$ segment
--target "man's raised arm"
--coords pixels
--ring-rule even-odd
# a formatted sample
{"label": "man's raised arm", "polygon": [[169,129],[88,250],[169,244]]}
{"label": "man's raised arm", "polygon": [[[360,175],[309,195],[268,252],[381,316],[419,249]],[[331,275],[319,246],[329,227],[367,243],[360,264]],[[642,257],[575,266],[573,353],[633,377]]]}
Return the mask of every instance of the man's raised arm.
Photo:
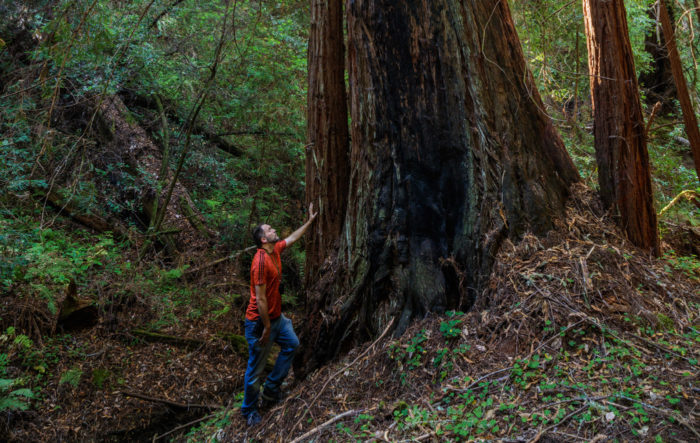
{"label": "man's raised arm", "polygon": [[318,214],[318,212],[314,213],[313,210],[313,203],[310,203],[309,208],[309,218],[306,223],[305,223],[299,228],[291,234],[285,239],[286,246],[290,246],[294,243],[303,235],[314,220]]}

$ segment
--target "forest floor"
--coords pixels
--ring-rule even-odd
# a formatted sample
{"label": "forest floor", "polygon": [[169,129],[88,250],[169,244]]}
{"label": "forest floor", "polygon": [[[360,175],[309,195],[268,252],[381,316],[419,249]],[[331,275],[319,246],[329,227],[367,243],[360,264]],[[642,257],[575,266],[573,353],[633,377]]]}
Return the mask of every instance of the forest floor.
{"label": "forest floor", "polygon": [[[230,312],[192,316],[196,304],[177,307],[176,320],[157,332],[189,339],[178,342],[145,337],[131,327],[130,319],[151,315],[137,297],[113,317],[104,316],[96,326],[67,334],[58,334],[42,343],[42,355],[27,353],[21,361],[38,374],[46,373],[42,395],[33,401],[32,410],[4,412],[0,426],[7,440],[24,441],[438,441],[470,439],[516,441],[699,441],[700,277],[697,270],[667,254],[664,259],[652,259],[629,245],[602,214],[591,191],[579,185],[564,220],[544,238],[527,236],[517,244],[506,243],[499,254],[488,292],[471,311],[431,315],[417,322],[399,339],[387,335],[357,347],[341,359],[297,381],[290,377],[287,400],[263,411],[263,424],[247,429],[238,409],[246,359],[238,344],[219,337],[222,331],[240,334],[245,300],[238,300]],[[683,250],[682,241],[665,249]],[[289,314],[298,325],[302,320],[293,311]]]}
{"label": "forest floor", "polygon": [[225,441],[435,441],[472,439],[514,441],[699,441],[700,393],[698,360],[700,356],[700,275],[664,260],[653,259],[630,247],[601,214],[591,191],[580,185],[571,203],[565,220],[545,238],[525,237],[519,244],[503,246],[492,276],[490,291],[470,312],[431,316],[414,324],[399,340],[389,337],[356,348],[338,363],[319,370],[290,390],[287,401],[267,412],[260,427],[248,430],[236,415],[204,427],[194,438],[211,435]]}

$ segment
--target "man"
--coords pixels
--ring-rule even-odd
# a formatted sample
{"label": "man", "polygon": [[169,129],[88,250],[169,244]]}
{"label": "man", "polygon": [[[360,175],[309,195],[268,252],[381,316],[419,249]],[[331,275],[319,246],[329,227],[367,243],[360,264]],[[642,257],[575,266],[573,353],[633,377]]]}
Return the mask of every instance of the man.
{"label": "man", "polygon": [[272,343],[277,343],[281,348],[273,369],[266,379],[262,395],[264,400],[271,403],[279,402],[283,397],[279,386],[287,375],[299,342],[290,320],[281,314],[281,296],[279,290],[281,275],[281,252],[294,243],[304,234],[317,215],[313,210],[313,204],[309,204],[309,220],[281,242],[274,228],[266,224],[258,225],[253,232],[253,238],[258,248],[251,265],[250,299],[246,313],[245,328],[245,336],[249,346],[249,358],[244,381],[244,399],[241,410],[249,426],[259,423],[261,418],[257,410],[262,371],[268,358]]}

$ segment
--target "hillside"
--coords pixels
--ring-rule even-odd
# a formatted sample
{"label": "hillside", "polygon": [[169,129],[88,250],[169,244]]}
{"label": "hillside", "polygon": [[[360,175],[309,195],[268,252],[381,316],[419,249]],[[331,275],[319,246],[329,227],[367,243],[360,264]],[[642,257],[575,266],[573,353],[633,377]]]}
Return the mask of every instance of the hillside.
{"label": "hillside", "polygon": [[699,368],[700,344],[698,309],[700,294],[697,271],[685,270],[675,262],[653,260],[628,245],[598,209],[595,197],[584,187],[579,187],[563,221],[545,238],[526,237],[517,245],[510,244],[501,251],[486,302],[467,313],[452,312],[442,316],[432,315],[414,324],[399,340],[386,335],[353,350],[341,360],[291,387],[287,401],[266,413],[262,425],[249,431],[235,413],[221,414],[191,436],[195,441],[213,436],[224,441],[450,441],[467,439],[510,441],[695,441],[698,437]]}

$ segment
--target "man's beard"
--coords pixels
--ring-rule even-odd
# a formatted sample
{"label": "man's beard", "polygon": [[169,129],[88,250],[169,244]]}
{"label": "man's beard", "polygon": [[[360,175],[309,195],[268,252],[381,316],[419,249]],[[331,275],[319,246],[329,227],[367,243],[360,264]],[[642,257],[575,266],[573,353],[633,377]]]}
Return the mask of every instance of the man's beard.
{"label": "man's beard", "polygon": [[275,234],[275,236],[274,238],[266,237],[267,242],[270,243],[276,243],[280,241],[280,240],[279,236]]}

